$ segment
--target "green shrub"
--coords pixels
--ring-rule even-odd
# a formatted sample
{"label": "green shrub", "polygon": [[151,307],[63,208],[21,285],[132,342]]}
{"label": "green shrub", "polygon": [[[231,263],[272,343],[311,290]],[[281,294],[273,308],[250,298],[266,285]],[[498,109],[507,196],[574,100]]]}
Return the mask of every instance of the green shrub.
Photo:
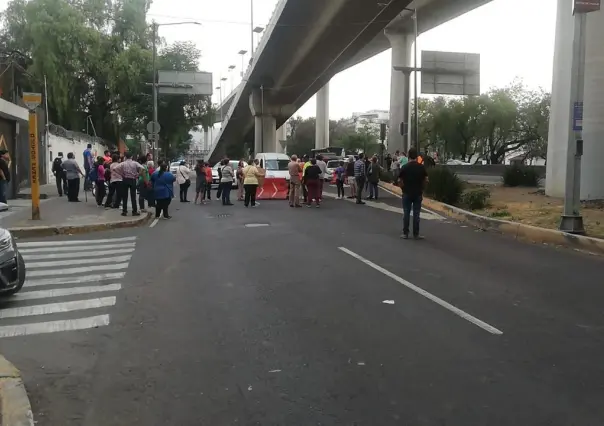
{"label": "green shrub", "polygon": [[489,190],[485,188],[477,188],[469,191],[463,194],[461,200],[463,205],[472,210],[477,210],[484,209],[488,204],[488,200],[491,194]]}
{"label": "green shrub", "polygon": [[460,200],[463,190],[463,182],[454,172],[447,168],[443,167],[432,167],[428,169],[429,181],[425,191],[427,196],[441,202],[452,205],[456,205]]}
{"label": "green shrub", "polygon": [[499,218],[511,216],[511,214],[506,210],[496,210],[498,211],[491,212],[489,216],[495,218]]}
{"label": "green shrub", "polygon": [[502,177],[505,186],[514,187],[522,186],[527,187],[538,187],[540,182],[541,178],[537,170],[531,167],[519,165],[515,165],[511,166],[507,166],[504,171]]}

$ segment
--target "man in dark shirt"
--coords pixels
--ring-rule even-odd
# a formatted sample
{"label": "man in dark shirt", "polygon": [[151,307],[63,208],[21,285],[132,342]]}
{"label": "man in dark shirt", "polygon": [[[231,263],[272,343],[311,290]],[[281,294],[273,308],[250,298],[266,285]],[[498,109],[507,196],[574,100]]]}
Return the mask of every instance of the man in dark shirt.
{"label": "man in dark shirt", "polygon": [[7,204],[7,196],[8,184],[11,179],[10,170],[8,165],[9,157],[10,158],[7,150],[0,150],[0,202]]}
{"label": "man in dark shirt", "polygon": [[402,167],[399,173],[399,183],[402,189],[403,194],[402,198],[403,212],[403,238],[407,239],[409,235],[410,215],[413,210],[413,238],[420,239],[419,231],[421,207],[423,191],[428,180],[428,174],[423,164],[417,163],[418,154],[416,148],[410,148],[408,154],[408,163]]}

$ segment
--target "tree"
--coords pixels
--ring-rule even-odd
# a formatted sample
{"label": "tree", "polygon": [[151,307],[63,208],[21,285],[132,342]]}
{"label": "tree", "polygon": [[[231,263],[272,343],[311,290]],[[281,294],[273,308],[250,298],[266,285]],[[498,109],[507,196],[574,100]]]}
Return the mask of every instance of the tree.
{"label": "tree", "polygon": [[507,87],[493,90],[483,95],[448,99],[441,97],[431,100],[421,98],[418,106],[420,122],[420,141],[422,148],[428,151],[436,151],[441,159],[458,158],[464,161],[484,159],[491,164],[501,164],[507,156],[517,153],[524,155],[525,159],[546,158],[548,124],[549,119],[550,95],[543,91],[533,91],[528,89],[520,82],[515,82]]}
{"label": "tree", "polygon": [[291,135],[287,138],[288,153],[300,155],[309,154],[315,147],[315,135],[316,121],[314,117],[304,119],[298,116],[289,120],[291,128]]}
{"label": "tree", "polygon": [[[113,143],[130,135],[135,141],[146,134],[146,124],[152,117],[152,92],[147,83],[152,82],[152,32],[147,24],[146,15],[150,6],[150,0],[29,0],[12,0],[1,16],[0,47],[6,51],[17,51],[31,58],[27,66],[28,76],[16,82],[23,91],[42,91],[45,76],[48,83],[49,118],[55,123],[73,130],[81,130],[90,116],[98,135]],[[161,137],[168,147],[167,156],[179,156],[188,146],[189,130],[196,125],[206,126],[214,110],[208,98],[197,96],[161,96],[159,104],[159,115],[162,126]],[[161,50],[158,60],[158,68],[185,71],[196,71],[200,53],[192,43],[182,42],[167,46],[158,38]]]}

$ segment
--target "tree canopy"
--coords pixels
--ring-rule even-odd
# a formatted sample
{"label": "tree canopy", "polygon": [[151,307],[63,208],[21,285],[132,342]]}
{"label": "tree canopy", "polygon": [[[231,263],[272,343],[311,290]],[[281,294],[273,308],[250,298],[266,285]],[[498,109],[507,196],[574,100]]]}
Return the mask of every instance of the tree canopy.
{"label": "tree canopy", "polygon": [[437,152],[441,160],[456,158],[466,161],[475,160],[484,160],[490,164],[502,164],[507,155],[518,154],[529,160],[546,157],[550,103],[550,94],[540,90],[529,90],[521,82],[515,82],[508,87],[492,90],[480,96],[457,98],[449,98],[439,97],[432,100],[419,99],[418,110],[420,125],[420,143],[423,151]]}
{"label": "tree canopy", "polygon": [[[17,84],[22,90],[43,92],[44,75],[47,79],[49,116],[52,122],[77,132],[85,127],[89,115],[99,136],[114,144],[128,135],[137,140],[146,134],[146,123],[152,119],[152,91],[148,83],[152,82],[152,31],[145,18],[152,2],[144,0],[11,0],[2,15],[2,29],[0,33],[0,48],[6,52],[17,51],[30,58],[27,68],[28,76],[21,76]],[[158,108],[159,121],[162,126],[160,147],[169,149],[163,154],[169,157],[177,156],[187,149],[190,137],[188,131],[197,126],[204,126],[213,110],[210,99],[202,96],[160,96]],[[157,70],[197,71],[200,53],[192,42],[178,42],[168,46],[159,38]]]}
{"label": "tree canopy", "polygon": [[[338,121],[330,120],[330,135],[329,133],[330,146],[342,147],[351,152],[379,152],[379,147],[377,141],[378,135],[376,131],[372,126],[366,125],[362,127],[357,131],[352,120],[343,119]],[[291,134],[288,138],[288,153],[301,155],[310,153],[311,150],[315,148],[315,131],[316,121],[314,117],[304,119],[298,116],[290,119],[289,123],[291,130]]]}

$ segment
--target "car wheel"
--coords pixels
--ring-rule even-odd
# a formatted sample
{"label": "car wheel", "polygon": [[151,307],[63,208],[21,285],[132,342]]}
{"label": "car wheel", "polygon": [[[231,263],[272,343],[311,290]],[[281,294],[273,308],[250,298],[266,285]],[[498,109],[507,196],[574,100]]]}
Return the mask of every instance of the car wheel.
{"label": "car wheel", "polygon": [[10,296],[15,294],[19,292],[22,288],[25,282],[26,270],[24,260],[19,252],[17,254],[18,272],[18,283],[16,287],[10,290],[3,293],[2,296]]}

